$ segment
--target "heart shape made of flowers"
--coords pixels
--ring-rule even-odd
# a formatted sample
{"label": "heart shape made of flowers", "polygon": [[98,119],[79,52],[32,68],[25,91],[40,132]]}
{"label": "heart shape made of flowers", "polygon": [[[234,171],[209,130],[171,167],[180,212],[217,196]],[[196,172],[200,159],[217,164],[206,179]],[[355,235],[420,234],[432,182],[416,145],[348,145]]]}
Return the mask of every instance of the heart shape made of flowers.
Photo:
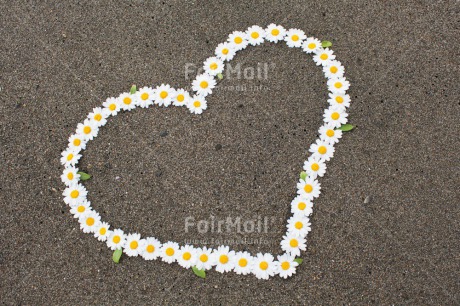
{"label": "heart shape made of flowers", "polygon": [[[313,200],[319,196],[321,188],[318,178],[326,173],[326,162],[333,158],[334,146],[342,136],[342,131],[338,128],[347,122],[346,110],[350,104],[350,97],[346,93],[350,83],[344,78],[344,68],[329,48],[323,46],[321,41],[313,37],[307,37],[302,30],[294,29],[285,30],[282,26],[270,24],[266,29],[253,25],[245,31],[236,31],[229,35],[228,40],[218,45],[213,56],[204,61],[204,73],[197,76],[192,85],[193,95],[182,89],[174,89],[164,84],[154,87],[133,88],[130,92],[123,93],[117,98],[108,98],[101,107],[94,108],[83,122],[77,125],[76,133],[70,136],[68,146],[61,154],[61,162],[64,168],[61,178],[66,187],[63,193],[65,203],[70,206],[70,212],[78,219],[83,232],[92,234],[99,240],[105,242],[111,250],[121,250],[129,256],[141,256],[148,261],[159,258],[164,262],[171,263],[176,262],[184,268],[195,267],[200,270],[208,270],[212,268],[222,273],[232,271],[238,274],[254,274],[257,278],[266,279],[275,275],[286,278],[294,274],[298,265],[296,258],[301,252],[306,250],[306,237],[310,229],[309,217],[313,208]],[[83,178],[76,166],[87,143],[96,137],[99,129],[106,124],[110,116],[114,116],[121,111],[129,111],[137,107],[147,108],[152,106],[167,107],[171,105],[187,107],[191,113],[200,114],[207,108],[206,96],[212,93],[224,69],[225,62],[232,60],[238,51],[245,49],[248,45],[257,46],[266,41],[273,43],[284,42],[291,48],[301,48],[305,53],[312,54],[316,65],[321,66],[326,77],[329,91],[328,106],[324,113],[324,123],[319,130],[319,137],[309,148],[310,156],[304,164],[302,175],[297,184],[297,195],[291,203],[292,216],[288,219],[286,235],[282,237],[281,248],[285,253],[276,257],[269,253],[252,255],[247,252],[234,252],[227,246],[220,246],[216,249],[186,245],[182,246],[172,241],[162,243],[154,237],[141,238],[141,234],[135,233],[126,234],[122,229],[112,229],[108,223],[102,221],[100,216],[91,206],[87,198],[87,191],[81,182]]]}

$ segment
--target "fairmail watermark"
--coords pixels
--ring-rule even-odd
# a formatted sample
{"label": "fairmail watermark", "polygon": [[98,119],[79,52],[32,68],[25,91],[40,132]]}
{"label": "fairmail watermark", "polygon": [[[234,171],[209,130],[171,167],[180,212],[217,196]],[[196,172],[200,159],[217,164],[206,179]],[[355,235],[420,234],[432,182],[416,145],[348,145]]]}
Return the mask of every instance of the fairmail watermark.
{"label": "fairmail watermark", "polygon": [[278,218],[258,215],[246,219],[239,216],[238,217],[228,216],[224,218],[219,218],[212,215],[205,219],[200,219],[198,220],[192,216],[185,217],[184,228],[185,233],[193,232],[197,232],[201,234],[210,233],[269,233],[273,225],[279,222]]}
{"label": "fairmail watermark", "polygon": [[[258,63],[254,66],[244,66],[240,63],[235,64],[227,63],[224,64],[224,70],[222,73],[223,79],[233,79],[240,80],[238,79],[251,80],[268,80],[270,73],[274,71],[276,64],[271,62],[270,63],[264,62],[262,63]],[[193,63],[186,63],[184,68],[185,78],[187,80],[193,79],[197,76],[205,72],[202,66],[199,66]]]}

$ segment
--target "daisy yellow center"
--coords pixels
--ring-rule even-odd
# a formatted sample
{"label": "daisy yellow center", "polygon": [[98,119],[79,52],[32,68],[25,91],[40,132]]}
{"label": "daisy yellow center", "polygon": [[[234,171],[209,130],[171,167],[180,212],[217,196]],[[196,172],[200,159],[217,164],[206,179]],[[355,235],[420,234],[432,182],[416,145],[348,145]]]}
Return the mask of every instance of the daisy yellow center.
{"label": "daisy yellow center", "polygon": [[110,111],[114,111],[116,108],[116,104],[113,103],[109,105],[109,109]]}
{"label": "daisy yellow center", "polygon": [[292,36],[292,40],[294,41],[298,41],[299,40],[299,36],[295,34]]}
{"label": "daisy yellow center", "polygon": [[308,43],[308,48],[311,49],[315,49],[316,48],[316,44],[314,43],[310,43],[309,45]]}
{"label": "daisy yellow center", "polygon": [[320,55],[320,58],[323,60],[327,60],[328,59],[328,55],[324,53]]}
{"label": "daisy yellow center", "polygon": [[114,239],[112,239],[115,244],[118,244],[121,240],[120,236],[117,235],[112,238]]}
{"label": "daisy yellow center", "polygon": [[146,247],[146,251],[149,253],[153,253],[155,251],[155,247],[153,245],[149,245]]}
{"label": "daisy yellow center", "polygon": [[319,165],[317,163],[313,163],[311,166],[311,169],[314,171],[318,171],[319,169]]}
{"label": "daisy yellow center", "polygon": [[342,83],[341,82],[337,82],[333,85],[337,88],[341,88],[342,87]]}
{"label": "daisy yellow center", "polygon": [[211,71],[212,70],[216,70],[218,67],[218,65],[217,64],[213,62],[210,66]]}
{"label": "daisy yellow center", "polygon": [[299,204],[298,202],[298,206],[299,210],[304,210],[306,208],[306,204],[304,202],[300,202]]}
{"label": "daisy yellow center", "polygon": [[177,99],[178,102],[183,102],[184,100],[185,99],[183,94],[179,94],[176,99]]}
{"label": "daisy yellow center", "polygon": [[238,262],[238,265],[241,267],[246,267],[248,263],[248,262],[245,258],[241,258]]}
{"label": "daisy yellow center", "polygon": [[304,191],[307,193],[311,193],[313,189],[312,185],[308,184],[307,183],[304,187]]}
{"label": "daisy yellow center", "polygon": [[298,246],[298,241],[296,239],[292,239],[290,242],[290,246],[293,247],[293,248]]}
{"label": "daisy yellow center", "polygon": [[197,108],[201,106],[201,102],[199,101],[194,101],[193,105],[195,106],[193,107],[197,107]]}
{"label": "daisy yellow center", "polygon": [[275,36],[279,35],[280,31],[279,30],[275,28],[276,29],[272,29],[271,33],[274,37]]}
{"label": "daisy yellow center", "polygon": [[238,44],[242,43],[243,39],[240,37],[236,37],[234,40],[235,43]]}
{"label": "daisy yellow center", "polygon": [[303,223],[299,221],[295,223],[295,228],[300,230],[301,229],[303,228]]}
{"label": "daisy yellow center", "polygon": [[73,142],[74,146],[79,146],[81,144],[81,140],[77,138],[76,140],[75,138]]}
{"label": "daisy yellow center", "polygon": [[126,105],[130,105],[132,101],[133,100],[129,97],[125,97],[123,100],[123,103]]}
{"label": "daisy yellow center", "polygon": [[73,173],[71,172],[70,171],[67,175],[67,178],[70,180],[72,180],[74,177]]}
{"label": "daisy yellow center", "polygon": [[288,270],[290,267],[290,266],[289,262],[284,262],[281,264],[281,268],[284,270]]}
{"label": "daisy yellow center", "polygon": [[224,264],[228,263],[229,259],[227,255],[221,255],[219,258],[219,262],[222,264]]}
{"label": "daisy yellow center", "polygon": [[173,256],[175,252],[173,248],[170,247],[166,249],[166,255],[169,256]]}
{"label": "daisy yellow center", "polygon": [[222,51],[222,54],[227,55],[229,52],[230,51],[226,48],[225,47]]}
{"label": "daisy yellow center", "polygon": [[86,209],[85,206],[81,205],[79,206],[78,206],[77,210],[79,213],[83,213],[85,210]]}
{"label": "daisy yellow center", "polygon": [[318,153],[322,154],[326,154],[327,150],[328,149],[324,146],[320,146],[318,149]]}
{"label": "daisy yellow center", "polygon": [[268,268],[268,263],[266,261],[262,261],[259,265],[260,269],[265,270],[269,269]]}
{"label": "daisy yellow center", "polygon": [[334,120],[338,120],[340,116],[341,115],[337,112],[333,112],[331,115],[331,118]]}
{"label": "daisy yellow center", "polygon": [[203,81],[200,83],[200,87],[204,89],[208,87],[208,82],[207,81]]}
{"label": "daisy yellow center", "polygon": [[100,121],[102,119],[102,115],[100,114],[96,114],[94,117],[94,118],[96,121]]}
{"label": "daisy yellow center", "polygon": [[146,100],[149,98],[149,94],[144,92],[145,93],[142,93],[140,97],[141,97],[141,99],[145,101]]}
{"label": "daisy yellow center", "polygon": [[182,257],[183,257],[183,259],[188,261],[188,259],[189,261],[191,257],[191,253],[189,252],[185,252]]}
{"label": "daisy yellow center", "polygon": [[74,155],[72,154],[68,154],[67,159],[69,161],[73,159]]}
{"label": "daisy yellow center", "polygon": [[95,221],[95,219],[91,217],[90,217],[86,219],[86,223],[89,227],[90,226],[94,225]]}
{"label": "daisy yellow center", "polygon": [[138,247],[138,242],[136,241],[132,241],[130,244],[130,248],[133,249],[137,249]]}
{"label": "daisy yellow center", "polygon": [[203,262],[207,262],[208,260],[208,256],[206,254],[202,254],[200,257],[200,261]]}
{"label": "daisy yellow center", "polygon": [[78,190],[74,190],[70,193],[70,197],[75,199],[76,198],[79,196],[79,192]]}
{"label": "daisy yellow center", "polygon": [[259,37],[259,33],[257,32],[253,32],[252,31],[251,36],[253,39],[257,39]]}
{"label": "daisy yellow center", "polygon": [[337,103],[343,103],[344,100],[341,96],[337,96],[335,99]]}
{"label": "daisy yellow center", "polygon": [[332,66],[331,68],[330,66],[330,71],[333,73],[337,73],[338,69],[336,66]]}
{"label": "daisy yellow center", "polygon": [[91,133],[91,127],[87,126],[86,125],[83,129],[83,131],[86,135],[87,134]]}
{"label": "daisy yellow center", "polygon": [[102,227],[104,228],[100,228],[99,233],[101,235],[105,235],[107,230],[105,229],[107,228]]}
{"label": "daisy yellow center", "polygon": [[329,137],[333,137],[335,134],[334,130],[330,129],[331,130],[327,130],[326,135]]}
{"label": "daisy yellow center", "polygon": [[163,99],[165,99],[168,95],[169,94],[165,91],[163,91],[160,93],[160,97]]}

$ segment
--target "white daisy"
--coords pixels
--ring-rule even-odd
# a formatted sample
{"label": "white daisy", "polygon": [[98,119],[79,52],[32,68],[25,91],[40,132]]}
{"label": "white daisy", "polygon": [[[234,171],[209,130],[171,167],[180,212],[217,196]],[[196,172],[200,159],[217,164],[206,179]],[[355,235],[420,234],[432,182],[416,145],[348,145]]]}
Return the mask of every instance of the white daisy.
{"label": "white daisy", "polygon": [[81,155],[77,153],[74,149],[69,149],[70,148],[67,149],[61,153],[61,157],[60,161],[62,165],[67,166],[74,166],[78,161],[81,157]]}
{"label": "white daisy", "polygon": [[269,279],[269,277],[274,275],[276,272],[276,267],[277,265],[275,261],[274,263],[274,256],[268,253],[262,254],[263,253],[258,253],[254,259],[253,264],[252,271],[258,279]]}
{"label": "white daisy", "polygon": [[61,177],[62,182],[67,186],[69,186],[78,183],[80,176],[78,173],[78,169],[73,166],[70,166],[65,168]]}
{"label": "white daisy", "polygon": [[231,45],[235,51],[238,51],[246,48],[248,44],[246,33],[239,31],[234,31],[231,35],[230,33],[228,40]]}
{"label": "white daisy", "polygon": [[217,47],[215,51],[216,56],[222,60],[224,61],[228,61],[232,60],[236,53],[236,51],[233,46],[229,43],[225,42],[226,43],[220,43]]}
{"label": "white daisy", "polygon": [[348,114],[346,113],[344,108],[340,107],[332,106],[325,110],[324,117],[324,122],[334,127],[339,127],[343,124],[347,123],[347,118]]}
{"label": "white daisy", "polygon": [[334,78],[338,78],[343,77],[344,73],[344,68],[339,61],[335,60],[331,60],[323,67],[323,71],[325,75],[328,79]]}
{"label": "white daisy", "polygon": [[83,185],[76,183],[77,184],[73,184],[65,189],[63,193],[64,198],[64,202],[69,205],[74,206],[80,203],[84,200],[85,200],[87,195],[87,191],[85,187]]}
{"label": "white daisy", "polygon": [[228,246],[220,246],[213,252],[212,256],[214,257],[214,261],[216,265],[215,270],[221,273],[222,273],[231,271],[234,267],[234,263],[233,259],[235,255],[235,252],[230,250]]}
{"label": "white daisy", "polygon": [[187,106],[190,96],[188,92],[183,89],[179,89],[175,91],[173,99],[173,105],[176,106]]}
{"label": "white daisy", "polygon": [[105,110],[100,107],[95,107],[97,108],[93,108],[92,112],[88,114],[88,119],[93,120],[98,127],[103,126],[107,123],[107,117],[110,115],[108,111]]}
{"label": "white daisy", "polygon": [[246,37],[250,45],[251,44],[253,46],[259,45],[264,42],[265,34],[265,33],[264,29],[259,26],[255,25],[250,27],[249,27],[246,32]]}
{"label": "white daisy", "polygon": [[214,251],[210,248],[205,247],[201,248],[197,248],[197,256],[196,267],[201,270],[207,270],[211,269],[213,265],[215,265],[214,259],[212,255],[212,251]]}
{"label": "white daisy", "polygon": [[324,162],[324,161],[319,158],[314,156],[310,156],[307,161],[305,161],[303,169],[304,169],[307,174],[310,178],[314,179],[319,176],[320,177],[324,176],[325,173],[327,168],[325,163]]}
{"label": "white daisy", "polygon": [[328,80],[327,85],[330,92],[335,93],[343,93],[349,89],[349,83],[345,78],[341,77],[339,78],[335,78]]}
{"label": "white daisy", "polygon": [[321,46],[321,42],[319,39],[312,37],[308,37],[304,42],[302,46],[304,51],[307,53],[311,53],[319,51],[318,50]]}
{"label": "white daisy", "polygon": [[78,219],[85,213],[92,210],[90,204],[90,202],[86,200],[84,200],[72,206],[71,207],[70,212],[75,216],[73,217]]}
{"label": "white daisy", "polygon": [[310,200],[312,200],[320,195],[320,192],[321,188],[320,184],[317,180],[313,179],[307,177],[305,180],[300,179],[298,183],[297,184],[297,193],[302,196]]}
{"label": "white daisy", "polygon": [[335,130],[334,125],[331,125],[327,124],[320,127],[319,131],[320,135],[320,139],[327,143],[332,145],[339,142],[339,140],[342,136],[342,131],[340,130]]}
{"label": "white daisy", "polygon": [[313,205],[311,201],[306,198],[302,196],[297,196],[291,203],[291,212],[295,215],[299,215],[308,216],[312,213],[313,209]]}
{"label": "white daisy", "polygon": [[136,94],[136,101],[139,106],[143,108],[146,108],[152,105],[153,105],[154,94],[154,90],[152,88],[148,87],[144,87],[137,91]]}
{"label": "white daisy", "polygon": [[100,216],[97,212],[88,210],[79,217],[79,221],[81,230],[85,233],[94,233],[96,228],[99,226],[100,221],[101,217]]}
{"label": "white daisy", "polygon": [[311,223],[309,222],[309,218],[301,215],[295,215],[290,218],[289,218],[287,226],[288,230],[288,233],[294,234],[295,236],[303,238],[307,236],[307,235],[311,230]]}
{"label": "white daisy", "polygon": [[212,89],[216,86],[216,80],[211,76],[205,73],[204,74],[198,75],[194,81],[192,83],[192,87],[193,91],[197,92],[198,95],[205,96],[212,93]]}
{"label": "white daisy", "polygon": [[85,142],[86,141],[94,139],[97,136],[99,128],[96,123],[92,120],[88,119],[85,119],[83,123],[78,123],[76,133],[82,136]]}
{"label": "white daisy", "polygon": [[159,255],[160,257],[161,243],[157,239],[152,237],[149,237],[145,239],[141,239],[140,244],[140,250],[139,252],[142,257],[146,260],[152,260],[157,259]]}
{"label": "white daisy", "polygon": [[183,267],[188,269],[189,268],[195,265],[198,258],[196,249],[193,246],[187,245],[183,246],[182,246],[178,253],[177,260],[178,264]]}
{"label": "white daisy", "polygon": [[288,233],[287,235],[283,236],[283,240],[281,242],[281,248],[287,253],[288,253],[293,256],[299,256],[301,250],[304,251],[306,250],[306,240],[303,238],[298,237],[294,234]]}
{"label": "white daisy", "polygon": [[86,148],[86,144],[87,142],[84,137],[83,137],[79,134],[73,134],[68,138],[69,143],[68,147],[78,153]]}
{"label": "white daisy", "polygon": [[128,92],[124,93],[122,93],[118,98],[119,104],[121,108],[121,109],[129,111],[135,108],[136,106],[136,95]]}
{"label": "white daisy", "polygon": [[279,41],[283,40],[286,33],[286,30],[281,26],[275,24],[271,24],[266,28],[265,32],[266,36],[265,39],[271,42],[277,43]]}
{"label": "white daisy", "polygon": [[120,106],[118,101],[116,98],[110,97],[103,103],[104,108],[107,110],[110,115],[115,116],[120,110]]}
{"label": "white daisy", "polygon": [[297,29],[289,29],[286,33],[286,35],[284,39],[289,47],[301,47],[302,45],[303,41],[306,37],[305,33],[301,30]]}
{"label": "white daisy", "polygon": [[338,93],[329,93],[329,97],[328,102],[331,106],[337,106],[341,107],[346,108],[350,106],[350,97],[348,94]]}
{"label": "white daisy", "polygon": [[167,83],[166,85],[162,84],[162,85],[156,87],[154,93],[154,103],[160,106],[163,106],[168,107],[171,103],[174,90]]}
{"label": "white daisy", "polygon": [[296,273],[296,268],[298,265],[298,263],[294,261],[296,257],[288,254],[284,254],[282,255],[278,255],[278,262],[277,260],[278,266],[278,273],[281,277],[286,279],[286,278],[291,276]]}
{"label": "white daisy", "polygon": [[334,56],[333,51],[327,48],[326,49],[320,48],[316,51],[316,53],[313,57],[314,62],[318,65],[320,65],[327,66],[330,61],[335,59],[335,54]]}
{"label": "white daisy", "polygon": [[222,73],[224,69],[224,65],[223,61],[216,57],[211,57],[205,60],[203,67],[206,73],[212,76],[216,76],[217,74]]}
{"label": "white daisy", "polygon": [[196,94],[193,98],[189,99],[187,106],[190,111],[191,112],[195,114],[200,114],[205,110],[207,109],[207,103],[204,97],[197,95]]}
{"label": "white daisy", "polygon": [[233,261],[234,271],[238,274],[246,275],[250,273],[252,269],[253,263],[253,257],[247,252],[238,252],[233,256]]}
{"label": "white daisy", "polygon": [[138,256],[140,251],[140,245],[141,235],[137,233],[133,233],[135,234],[128,234],[126,238],[126,242],[125,244],[124,251],[128,256],[133,257]]}
{"label": "white daisy", "polygon": [[164,262],[171,263],[176,261],[176,257],[179,250],[179,246],[178,243],[169,241],[165,243],[161,246],[160,253],[161,258]]}
{"label": "white daisy", "polygon": [[110,226],[108,223],[104,222],[100,222],[96,228],[95,227],[94,236],[100,241],[106,241],[109,236],[111,233],[110,229],[109,231]]}
{"label": "white daisy", "polygon": [[114,231],[110,233],[109,237],[107,239],[107,245],[111,250],[115,250],[120,249],[124,247],[126,241],[126,237],[124,233],[121,229],[115,229]]}
{"label": "white daisy", "polygon": [[309,152],[313,153],[313,156],[325,161],[329,161],[333,156],[335,150],[334,147],[319,139],[317,139],[315,143],[313,143],[310,147]]}

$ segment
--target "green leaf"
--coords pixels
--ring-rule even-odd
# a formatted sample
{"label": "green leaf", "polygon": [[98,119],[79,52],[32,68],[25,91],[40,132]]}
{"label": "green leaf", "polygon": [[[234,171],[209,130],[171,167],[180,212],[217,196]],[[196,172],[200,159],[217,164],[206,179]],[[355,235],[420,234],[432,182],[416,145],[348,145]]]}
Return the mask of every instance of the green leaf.
{"label": "green leaf", "polygon": [[76,173],[80,175],[80,179],[81,181],[85,181],[91,178],[91,175],[88,174],[84,172],[80,171],[79,171]]}
{"label": "green leaf", "polygon": [[294,259],[294,262],[297,262],[299,265],[302,264],[303,260],[302,258],[298,258]]}
{"label": "green leaf", "polygon": [[307,176],[307,173],[304,171],[303,170],[300,174],[300,178],[303,180],[305,180]]}
{"label": "green leaf", "polygon": [[197,275],[199,277],[204,279],[206,276],[205,270],[201,270],[199,269],[195,266],[193,266],[192,269],[195,275]]}
{"label": "green leaf", "polygon": [[115,263],[119,263],[119,261],[121,257],[123,252],[122,249],[118,249],[113,252],[113,256],[112,258]]}
{"label": "green leaf", "polygon": [[130,94],[134,94],[135,93],[137,89],[136,85],[132,85],[132,86],[130,90]]}
{"label": "green leaf", "polygon": [[223,74],[222,73],[218,73],[217,76],[219,80],[222,80],[223,78]]}
{"label": "green leaf", "polygon": [[325,40],[324,42],[323,40],[321,44],[323,48],[331,47],[332,46],[332,42]]}
{"label": "green leaf", "polygon": [[344,124],[338,128],[336,129],[341,130],[345,132],[350,131],[355,127],[353,125],[349,124]]}

